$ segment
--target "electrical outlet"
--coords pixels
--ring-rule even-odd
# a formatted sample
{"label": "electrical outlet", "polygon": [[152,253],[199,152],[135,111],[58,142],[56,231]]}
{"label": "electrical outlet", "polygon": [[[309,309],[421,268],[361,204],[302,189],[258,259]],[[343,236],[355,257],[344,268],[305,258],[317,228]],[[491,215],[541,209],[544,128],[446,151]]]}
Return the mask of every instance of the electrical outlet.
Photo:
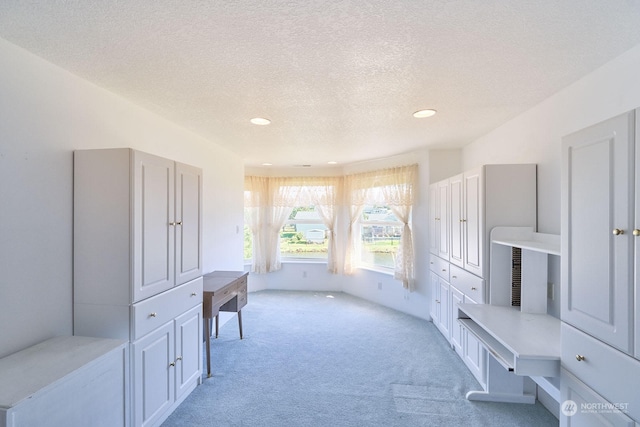
{"label": "electrical outlet", "polygon": [[554,283],[548,283],[547,286],[547,298],[551,300],[554,300],[555,287]]}

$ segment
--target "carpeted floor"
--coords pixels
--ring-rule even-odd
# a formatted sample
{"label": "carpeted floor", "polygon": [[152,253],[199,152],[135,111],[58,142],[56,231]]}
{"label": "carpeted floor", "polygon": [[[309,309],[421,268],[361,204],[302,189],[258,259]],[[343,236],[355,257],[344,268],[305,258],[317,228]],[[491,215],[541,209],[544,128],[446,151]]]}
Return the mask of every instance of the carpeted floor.
{"label": "carpeted floor", "polygon": [[432,323],[341,293],[273,291],[249,293],[249,303],[243,310],[244,340],[239,340],[237,322],[234,318],[221,328],[219,338],[212,341],[212,376],[203,382],[164,423],[163,427],[186,426],[326,427],[399,426],[493,426],[557,426],[559,421],[539,403],[533,405],[472,402],[465,399],[466,391],[479,389],[479,385]]}

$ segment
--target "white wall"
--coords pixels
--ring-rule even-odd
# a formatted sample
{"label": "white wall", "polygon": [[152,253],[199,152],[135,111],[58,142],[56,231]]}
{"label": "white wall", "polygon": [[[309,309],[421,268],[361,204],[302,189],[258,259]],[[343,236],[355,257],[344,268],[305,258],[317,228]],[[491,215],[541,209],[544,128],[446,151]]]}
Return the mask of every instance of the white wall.
{"label": "white wall", "polygon": [[0,38],[0,323],[2,330],[0,337],[0,357],[56,335],[72,334],[72,153],[74,149],[129,147],[201,167],[204,174],[204,271],[219,269],[242,269],[243,181],[244,171],[242,161],[238,156],[119,97],[71,74]]}

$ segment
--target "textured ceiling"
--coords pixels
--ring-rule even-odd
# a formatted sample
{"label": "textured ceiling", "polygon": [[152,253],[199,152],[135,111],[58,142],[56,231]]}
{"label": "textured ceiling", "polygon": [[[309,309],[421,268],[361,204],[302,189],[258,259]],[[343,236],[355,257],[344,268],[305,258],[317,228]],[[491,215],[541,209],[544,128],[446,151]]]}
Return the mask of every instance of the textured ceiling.
{"label": "textured ceiling", "polygon": [[[627,50],[640,43],[640,0],[344,0],[340,1],[246,0],[144,0],[121,1],[111,0],[51,0],[29,1],[4,0],[0,1],[0,37],[163,116],[240,155],[248,166],[269,162],[277,166],[308,164],[321,167],[332,160],[343,164],[397,154],[428,146],[437,148],[462,146],[481,136]],[[429,119],[414,119],[411,114],[422,108],[436,108],[439,114]],[[253,126],[248,120],[258,115],[273,120],[270,126]]]}

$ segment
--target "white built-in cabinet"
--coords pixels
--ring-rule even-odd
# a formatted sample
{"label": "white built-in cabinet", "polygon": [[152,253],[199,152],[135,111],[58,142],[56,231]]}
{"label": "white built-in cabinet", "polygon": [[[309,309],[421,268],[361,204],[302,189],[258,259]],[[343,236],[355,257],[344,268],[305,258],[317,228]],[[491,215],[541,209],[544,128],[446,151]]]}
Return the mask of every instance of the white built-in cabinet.
{"label": "white built-in cabinet", "polygon": [[450,205],[449,199],[450,186],[447,180],[430,185],[430,230],[432,230],[430,237],[430,251],[445,260],[449,260],[450,252],[450,217],[449,213]]}
{"label": "white built-in cabinet", "polygon": [[131,149],[77,150],[74,154],[74,334],[79,335],[125,339],[130,342],[131,425],[136,426],[158,426],[201,380],[202,358],[202,179],[201,169]]}
{"label": "white built-in cabinet", "polygon": [[483,276],[484,259],[486,255],[483,249],[484,239],[482,235],[484,220],[484,182],[483,168],[478,168],[450,178],[451,208],[451,249],[450,262],[468,271],[481,277]]}
{"label": "white built-in cabinet", "polygon": [[[633,420],[640,423],[640,395],[637,389],[637,380],[640,376],[640,289],[637,278],[640,271],[640,143],[639,109],[618,116],[569,135],[563,138],[562,203],[562,297],[561,313],[562,325],[562,400],[576,402],[576,413],[564,410],[560,425],[571,426],[596,425],[634,425]],[[603,406],[585,406],[581,403],[601,404]]]}
{"label": "white built-in cabinet", "polygon": [[458,304],[485,304],[488,300],[489,294],[488,283],[490,271],[489,260],[490,230],[496,226],[526,226],[535,228],[537,215],[536,205],[537,199],[536,164],[511,164],[507,165],[484,165],[430,185],[430,244],[431,316],[434,322],[474,375],[482,387],[486,387],[488,355],[486,348],[474,334],[470,333],[464,324],[458,322]]}

